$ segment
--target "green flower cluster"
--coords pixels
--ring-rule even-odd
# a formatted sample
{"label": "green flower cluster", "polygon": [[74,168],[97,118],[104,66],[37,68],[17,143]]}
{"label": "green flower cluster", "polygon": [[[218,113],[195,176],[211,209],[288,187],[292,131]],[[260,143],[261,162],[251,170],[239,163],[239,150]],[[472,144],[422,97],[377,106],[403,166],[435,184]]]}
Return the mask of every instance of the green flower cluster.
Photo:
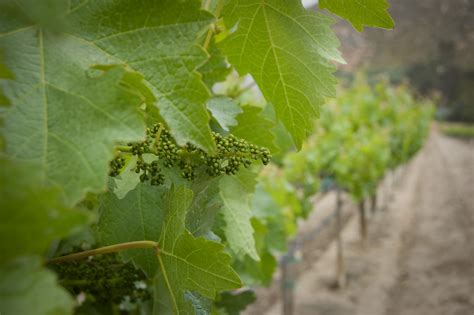
{"label": "green flower cluster", "polygon": [[89,302],[103,304],[113,303],[118,304],[126,300],[133,303],[142,300],[146,300],[150,298],[150,294],[146,288],[146,275],[140,270],[135,268],[132,263],[122,263],[118,258],[116,254],[109,254],[105,255],[92,256],[87,259],[58,264],[51,267],[58,273],[59,283],[73,294],[86,293]]}
{"label": "green flower cluster", "polygon": [[119,155],[118,154],[115,159],[110,162],[110,166],[109,175],[110,176],[114,177],[119,175],[120,174],[120,170],[124,167],[126,163],[126,159],[123,156]]}
{"label": "green flower cluster", "polygon": [[[231,135],[226,136],[213,132],[212,135],[216,145],[217,151],[215,155],[210,155],[200,149],[189,143],[183,146],[179,146],[175,141],[169,132],[162,124],[158,123],[149,129],[148,127],[145,141],[138,143],[130,143],[122,150],[122,154],[118,155],[110,164],[111,167],[110,176],[117,176],[125,165],[123,154],[131,154],[137,157],[137,162],[134,169],[137,174],[140,174],[140,181],[145,182],[149,181],[153,185],[160,185],[164,183],[165,179],[161,166],[168,168],[175,167],[179,168],[181,177],[191,181],[195,179],[196,175],[197,169],[203,168],[207,174],[214,177],[222,175],[235,175],[241,167],[247,168],[251,166],[253,161],[260,161],[265,165],[269,164],[271,157],[270,151],[266,148],[251,144],[244,140]],[[157,158],[150,162],[146,162],[144,156],[146,154],[154,155]]]}

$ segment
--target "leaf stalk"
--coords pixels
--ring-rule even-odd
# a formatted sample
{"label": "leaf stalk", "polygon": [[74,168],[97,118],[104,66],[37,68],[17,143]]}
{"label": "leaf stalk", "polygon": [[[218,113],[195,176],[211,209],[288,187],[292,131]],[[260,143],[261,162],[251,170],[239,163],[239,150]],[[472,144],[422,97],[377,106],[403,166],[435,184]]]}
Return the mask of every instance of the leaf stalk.
{"label": "leaf stalk", "polygon": [[131,152],[131,147],[127,146],[116,146],[116,150],[117,150],[121,152]]}
{"label": "leaf stalk", "polygon": [[[204,42],[203,47],[205,51],[208,51],[209,46],[211,38],[215,31],[216,26],[216,22],[215,22],[210,25]],[[218,19],[223,8],[223,2],[224,1],[220,0],[217,5],[217,6],[214,13],[213,11],[214,16]],[[206,2],[205,7],[206,10],[209,10],[210,4],[210,0]]]}
{"label": "leaf stalk", "polygon": [[121,251],[130,249],[147,248],[154,248],[159,256],[159,243],[152,241],[148,241],[138,241],[122,243],[117,244],[98,248],[81,252],[58,257],[48,260],[46,264],[54,264],[66,262],[88,258],[88,257],[102,254],[113,253]]}

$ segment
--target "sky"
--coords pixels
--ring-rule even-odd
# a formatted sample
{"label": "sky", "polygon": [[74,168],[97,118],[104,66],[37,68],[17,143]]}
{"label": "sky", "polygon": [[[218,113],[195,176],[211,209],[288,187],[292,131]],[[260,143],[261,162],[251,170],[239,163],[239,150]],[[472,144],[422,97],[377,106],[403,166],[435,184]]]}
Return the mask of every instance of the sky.
{"label": "sky", "polygon": [[302,0],[302,2],[305,8],[308,8],[313,6],[317,4],[318,2],[318,0]]}

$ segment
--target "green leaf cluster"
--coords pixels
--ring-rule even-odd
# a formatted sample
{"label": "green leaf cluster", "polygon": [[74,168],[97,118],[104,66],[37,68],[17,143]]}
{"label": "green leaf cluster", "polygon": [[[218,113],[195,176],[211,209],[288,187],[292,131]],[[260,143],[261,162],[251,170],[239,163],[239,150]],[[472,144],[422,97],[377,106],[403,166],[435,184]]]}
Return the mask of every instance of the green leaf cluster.
{"label": "green leaf cluster", "polygon": [[393,87],[383,80],[372,86],[368,85],[363,76],[359,76],[351,87],[341,91],[338,99],[325,106],[321,119],[316,125],[315,134],[306,140],[299,152],[286,152],[279,165],[271,164],[261,173],[252,205],[252,210],[255,216],[253,220],[259,254],[262,258],[261,262],[243,261],[235,266],[244,280],[257,285],[267,285],[272,278],[274,262],[270,258],[263,262],[265,253],[274,259],[287,251],[286,244],[294,235],[299,219],[307,217],[314,207],[312,199],[315,195],[336,187],[346,191],[357,202],[373,196],[380,181],[389,170],[405,163],[416,154],[423,145],[429,132],[434,107],[430,101],[416,99],[408,88],[404,86]]}

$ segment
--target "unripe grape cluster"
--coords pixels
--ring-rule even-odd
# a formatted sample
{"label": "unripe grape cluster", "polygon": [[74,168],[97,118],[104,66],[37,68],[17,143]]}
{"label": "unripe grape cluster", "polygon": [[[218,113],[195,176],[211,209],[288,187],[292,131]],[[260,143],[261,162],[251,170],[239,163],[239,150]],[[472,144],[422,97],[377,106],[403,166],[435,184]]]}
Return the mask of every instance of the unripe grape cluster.
{"label": "unripe grape cluster", "polygon": [[213,132],[213,136],[218,152],[217,156],[204,156],[205,163],[208,167],[207,171],[210,176],[218,176],[222,174],[232,175],[236,174],[241,166],[248,168],[253,163],[251,162],[260,160],[264,165],[268,164],[271,158],[270,153],[268,149],[251,144],[244,140],[231,135],[225,137],[217,133]]}
{"label": "unripe grape cluster", "polygon": [[120,170],[125,166],[126,162],[126,160],[124,156],[118,155],[115,159],[110,162],[110,166],[109,175],[110,176],[114,177],[119,175],[120,174]]}
{"label": "unripe grape cluster", "polygon": [[[149,181],[153,185],[160,185],[164,183],[165,179],[161,167],[162,166],[166,168],[176,167],[180,169],[180,174],[183,178],[191,181],[195,179],[198,168],[203,168],[207,174],[214,177],[226,174],[233,175],[237,173],[241,167],[247,168],[251,166],[253,161],[261,161],[264,165],[268,164],[271,158],[270,152],[267,148],[261,147],[248,143],[246,140],[238,138],[232,135],[224,136],[213,131],[212,136],[216,146],[217,152],[211,155],[189,143],[179,147],[167,129],[160,122],[147,129],[146,138],[145,142],[135,143],[128,143],[127,147],[124,151],[137,157],[137,161],[134,170],[139,176],[141,182],[145,182]],[[125,159],[120,154],[115,160],[111,162],[111,167],[110,176],[117,176],[123,166]],[[144,154],[153,154],[156,158],[151,162],[145,162]]]}
{"label": "unripe grape cluster", "polygon": [[150,294],[146,288],[146,275],[140,270],[135,268],[132,263],[122,263],[118,258],[116,254],[105,254],[107,255],[92,256],[87,259],[62,263],[52,267],[54,271],[58,274],[59,282],[61,284],[73,294],[76,295],[82,292],[94,303],[113,303],[118,304],[127,299],[133,303],[139,300],[146,300],[150,298]]}

